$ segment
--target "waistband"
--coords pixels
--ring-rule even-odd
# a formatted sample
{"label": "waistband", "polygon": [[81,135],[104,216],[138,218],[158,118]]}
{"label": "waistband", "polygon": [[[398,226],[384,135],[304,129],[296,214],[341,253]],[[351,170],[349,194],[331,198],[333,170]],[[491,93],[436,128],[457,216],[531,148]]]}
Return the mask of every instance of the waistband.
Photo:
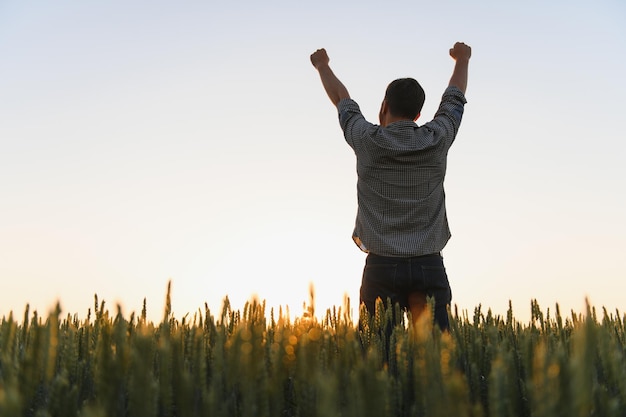
{"label": "waistband", "polygon": [[367,257],[369,258],[370,257],[382,259],[397,260],[414,260],[430,258],[436,257],[443,258],[441,252],[432,253],[430,254],[422,255],[407,257],[397,257],[377,255],[371,252],[369,252]]}

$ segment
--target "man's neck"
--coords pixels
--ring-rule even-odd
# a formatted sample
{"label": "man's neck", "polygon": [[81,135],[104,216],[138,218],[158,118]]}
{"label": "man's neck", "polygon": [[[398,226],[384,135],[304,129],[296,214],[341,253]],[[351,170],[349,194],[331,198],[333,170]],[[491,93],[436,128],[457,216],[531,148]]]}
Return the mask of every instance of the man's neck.
{"label": "man's neck", "polygon": [[386,127],[391,124],[396,122],[403,121],[413,122],[416,121],[409,118],[392,116],[393,115],[387,115],[381,124],[382,127]]}

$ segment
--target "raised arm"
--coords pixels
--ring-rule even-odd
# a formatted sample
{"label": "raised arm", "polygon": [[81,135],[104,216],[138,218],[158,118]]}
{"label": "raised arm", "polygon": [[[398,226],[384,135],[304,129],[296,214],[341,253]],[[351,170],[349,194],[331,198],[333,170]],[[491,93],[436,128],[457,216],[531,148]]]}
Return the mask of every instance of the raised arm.
{"label": "raised arm", "polygon": [[334,74],[329,65],[329,58],[325,49],[322,48],[313,53],[310,58],[313,65],[318,71],[324,88],[330,99],[336,107],[340,101],[345,98],[350,98],[349,94],[346,88]]}
{"label": "raised arm", "polygon": [[449,84],[449,86],[457,86],[465,95],[468,79],[468,66],[471,55],[471,47],[461,42],[457,42],[449,51],[450,55],[456,62]]}

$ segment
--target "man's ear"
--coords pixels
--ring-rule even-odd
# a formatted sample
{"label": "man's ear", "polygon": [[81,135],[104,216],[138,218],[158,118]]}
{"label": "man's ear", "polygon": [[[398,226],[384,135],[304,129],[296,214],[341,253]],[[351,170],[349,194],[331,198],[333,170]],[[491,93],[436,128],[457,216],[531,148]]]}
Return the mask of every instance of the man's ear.
{"label": "man's ear", "polygon": [[413,121],[415,122],[420,117],[421,113],[418,113],[416,117],[415,117]]}
{"label": "man's ear", "polygon": [[381,104],[381,107],[379,111],[379,121],[381,126],[384,127],[386,126],[386,116],[388,112],[388,105],[386,100],[384,99]]}
{"label": "man's ear", "polygon": [[382,103],[381,110],[381,112],[386,113],[388,113],[388,103],[386,99],[384,99]]}

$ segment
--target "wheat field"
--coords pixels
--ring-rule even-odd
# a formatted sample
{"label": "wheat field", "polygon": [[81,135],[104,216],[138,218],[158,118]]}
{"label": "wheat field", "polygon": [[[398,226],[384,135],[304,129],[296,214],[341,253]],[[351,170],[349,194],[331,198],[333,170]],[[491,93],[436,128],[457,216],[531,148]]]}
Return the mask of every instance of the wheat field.
{"label": "wheat field", "polygon": [[252,300],[240,310],[233,309],[226,298],[220,315],[214,317],[207,307],[178,319],[172,315],[168,289],[166,308],[161,323],[147,321],[145,305],[141,314],[124,317],[120,308],[113,314],[96,296],[93,311],[81,319],[77,315],[61,317],[59,308],[44,318],[26,308],[22,318],[3,317],[0,327],[0,417],[35,416],[91,417],[104,416],[268,416],[346,416],[538,416],[626,416],[626,316],[589,306],[585,312],[562,316],[557,305],[552,313],[531,300],[532,318],[527,324],[516,321],[511,308],[504,318],[477,307],[472,314],[451,311],[451,330],[442,334],[427,318],[415,324],[396,309],[378,303],[376,313],[370,317],[362,308],[356,318],[349,316],[349,305],[329,309],[321,318],[316,318],[313,301],[303,316],[292,319],[281,310],[267,312],[263,302]]}

